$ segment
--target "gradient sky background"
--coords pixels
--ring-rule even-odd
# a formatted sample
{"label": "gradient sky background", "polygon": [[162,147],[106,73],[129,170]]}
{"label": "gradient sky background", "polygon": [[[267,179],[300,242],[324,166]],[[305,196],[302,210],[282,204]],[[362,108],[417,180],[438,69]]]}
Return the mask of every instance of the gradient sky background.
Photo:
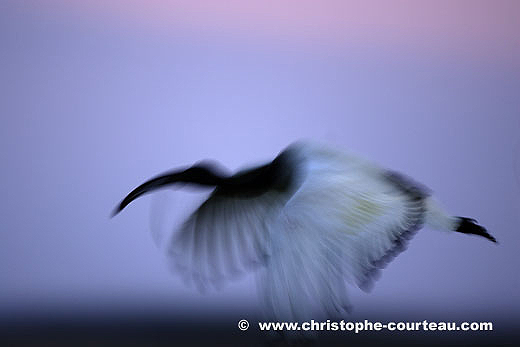
{"label": "gradient sky background", "polygon": [[[254,281],[250,276],[204,297],[183,285],[167,268],[150,235],[150,197],[141,198],[115,219],[108,219],[114,205],[136,185],[159,172],[212,157],[231,169],[271,158],[290,142],[304,137],[356,152],[386,166],[404,172],[429,186],[453,214],[477,218],[501,242],[498,246],[479,238],[422,230],[412,241],[409,248],[390,264],[370,295],[353,288],[350,293],[357,316],[381,311],[396,319],[410,312],[488,320],[520,313],[519,277],[520,153],[520,30],[518,1],[152,1],[3,1],[0,5],[0,125],[2,213],[0,244],[0,311],[6,316],[27,310],[48,315],[57,310],[99,311],[124,308],[132,312],[183,309],[204,314],[227,309],[254,313],[256,302]],[[204,195],[181,192],[159,194],[159,204],[173,209],[169,223],[178,223]]]}

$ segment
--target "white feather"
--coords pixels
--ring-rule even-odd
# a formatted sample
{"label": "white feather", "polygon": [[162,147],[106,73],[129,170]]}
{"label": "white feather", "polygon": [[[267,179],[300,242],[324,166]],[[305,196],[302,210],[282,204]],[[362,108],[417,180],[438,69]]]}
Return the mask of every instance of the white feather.
{"label": "white feather", "polygon": [[273,319],[288,321],[316,319],[321,316],[342,315],[350,306],[346,293],[346,281],[365,289],[369,288],[378,270],[402,250],[407,239],[422,225],[425,209],[429,207],[428,220],[433,226],[449,229],[452,224],[430,199],[426,206],[423,197],[415,198],[408,187],[392,180],[384,169],[359,158],[315,145],[297,142],[283,152],[290,156],[297,183],[296,188],[288,192],[269,192],[254,198],[236,198],[214,194],[186,221],[171,244],[170,256],[188,280],[204,288],[208,282],[218,284],[224,278],[233,277],[243,270],[253,267],[259,268],[258,279],[268,313]]}

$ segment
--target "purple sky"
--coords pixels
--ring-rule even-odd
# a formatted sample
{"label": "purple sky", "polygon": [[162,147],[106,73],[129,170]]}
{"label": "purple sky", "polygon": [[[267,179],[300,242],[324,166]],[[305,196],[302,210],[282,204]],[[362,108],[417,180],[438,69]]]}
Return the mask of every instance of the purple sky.
{"label": "purple sky", "polygon": [[[520,84],[519,3],[514,1],[351,2],[255,2],[245,7],[237,0],[222,6],[218,1],[184,2],[86,1],[74,5],[67,1],[9,1],[0,4],[0,103],[3,116],[0,131],[3,194],[0,251],[0,311],[100,305],[188,307],[202,312],[224,307],[255,308],[254,284],[251,277],[231,284],[220,292],[199,296],[170,274],[150,235],[150,197],[138,200],[114,220],[107,217],[114,206],[133,187],[159,172],[210,157],[233,169],[271,158],[293,140],[308,138],[357,152],[385,166],[407,173],[431,188],[453,214],[477,218],[501,242],[498,246],[479,238],[423,230],[413,239],[408,250],[390,264],[370,295],[353,288],[350,292],[356,312],[473,312],[485,314],[520,311],[518,290],[520,186]],[[203,195],[175,192],[167,194],[174,209],[172,223],[177,223]]]}

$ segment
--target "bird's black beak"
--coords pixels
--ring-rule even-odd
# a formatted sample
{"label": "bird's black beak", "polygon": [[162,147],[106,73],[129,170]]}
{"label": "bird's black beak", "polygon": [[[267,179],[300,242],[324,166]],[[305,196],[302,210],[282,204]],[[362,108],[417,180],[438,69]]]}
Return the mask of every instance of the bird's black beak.
{"label": "bird's black beak", "polygon": [[178,183],[186,183],[204,186],[215,186],[222,183],[225,178],[223,173],[214,164],[208,163],[200,163],[185,170],[171,171],[151,179],[143,183],[128,194],[112,212],[111,217],[113,217],[123,210],[126,206],[139,197],[145,194],[166,186],[172,185]]}

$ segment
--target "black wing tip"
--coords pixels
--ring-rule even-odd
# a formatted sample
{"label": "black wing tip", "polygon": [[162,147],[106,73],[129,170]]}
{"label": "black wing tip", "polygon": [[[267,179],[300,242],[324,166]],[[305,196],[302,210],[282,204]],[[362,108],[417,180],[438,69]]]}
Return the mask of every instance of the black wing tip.
{"label": "black wing tip", "polygon": [[488,231],[483,227],[479,225],[475,219],[463,217],[459,217],[460,223],[456,230],[458,232],[477,235],[485,238],[497,244],[498,243],[495,237],[488,233]]}

